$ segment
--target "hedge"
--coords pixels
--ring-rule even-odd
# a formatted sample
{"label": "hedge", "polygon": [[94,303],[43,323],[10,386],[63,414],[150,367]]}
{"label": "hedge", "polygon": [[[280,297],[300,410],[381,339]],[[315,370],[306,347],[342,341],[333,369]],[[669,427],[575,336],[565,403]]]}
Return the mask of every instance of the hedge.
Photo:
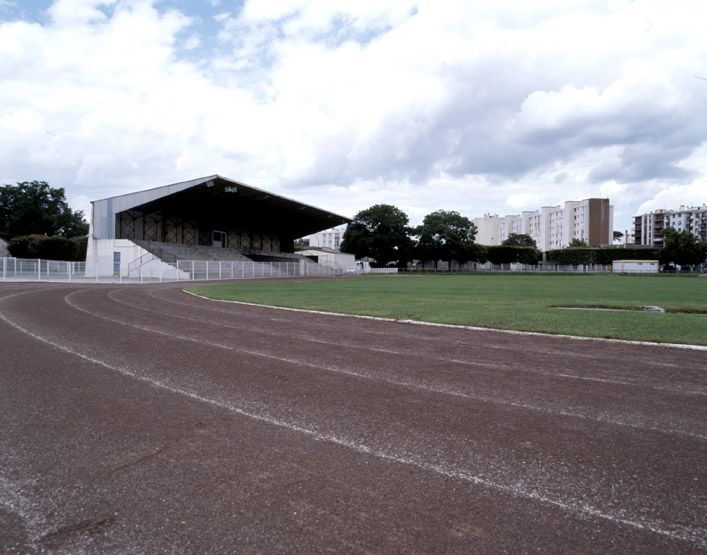
{"label": "hedge", "polygon": [[54,236],[50,237],[20,236],[12,239],[8,245],[8,249],[11,255],[18,258],[38,258],[50,260],[78,261],[82,261],[86,259],[87,236],[70,238]]}
{"label": "hedge", "polygon": [[553,263],[571,265],[589,265],[594,264],[609,265],[615,260],[658,260],[660,249],[652,247],[644,248],[605,247],[601,248],[577,247],[570,247],[572,248],[559,249],[547,251],[547,261]]}
{"label": "hedge", "polygon": [[537,249],[530,247],[507,246],[503,245],[501,246],[491,246],[487,247],[487,257],[490,262],[494,264],[500,264],[519,263],[531,265],[536,265],[541,258],[541,253]]}

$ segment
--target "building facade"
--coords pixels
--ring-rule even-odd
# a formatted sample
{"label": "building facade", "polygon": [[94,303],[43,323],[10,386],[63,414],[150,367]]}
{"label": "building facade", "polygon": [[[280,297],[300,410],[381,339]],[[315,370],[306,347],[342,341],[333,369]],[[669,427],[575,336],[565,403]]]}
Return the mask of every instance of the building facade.
{"label": "building facade", "polygon": [[660,209],[634,217],[634,243],[638,245],[657,246],[662,246],[664,241],[664,229],[671,228],[681,231],[688,231],[694,235],[698,241],[707,242],[707,205],[696,207],[682,206],[676,210],[670,210]]}
{"label": "building facade", "polygon": [[573,239],[584,241],[590,246],[611,245],[613,238],[613,208],[608,199],[592,198],[579,201],[566,201],[563,205],[547,206],[535,211],[525,211],[518,215],[497,216],[488,214],[481,218],[472,219],[477,228],[476,243],[492,246],[499,245],[513,233],[526,234],[533,238],[538,248],[543,251],[567,247]]}
{"label": "building facade", "polygon": [[340,245],[342,241],[346,226],[341,226],[326,230],[304,237],[303,238],[310,247],[328,248],[336,251],[340,251]]}

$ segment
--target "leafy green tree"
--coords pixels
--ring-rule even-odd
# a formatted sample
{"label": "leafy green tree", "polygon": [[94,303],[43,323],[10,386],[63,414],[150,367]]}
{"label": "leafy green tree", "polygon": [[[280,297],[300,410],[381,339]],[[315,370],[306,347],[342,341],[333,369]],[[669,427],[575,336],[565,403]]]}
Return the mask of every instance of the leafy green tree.
{"label": "leafy green tree", "polygon": [[88,234],[88,225],[81,211],[73,211],[68,205],[65,198],[65,192],[63,188],[52,188],[46,181],[34,181],[0,186],[0,233],[10,238],[17,236],[36,234],[42,234],[50,236],[74,237]]}
{"label": "leafy green tree", "polygon": [[569,244],[569,248],[584,248],[588,247],[588,245],[585,241],[578,239],[574,238]]}
{"label": "leafy green tree", "polygon": [[660,250],[659,259],[662,264],[678,264],[682,266],[699,264],[703,262],[705,258],[705,253],[695,236],[687,230],[679,231],[672,228],[666,228],[664,231],[664,239],[663,248]]}
{"label": "leafy green tree", "polygon": [[405,265],[409,259],[411,252],[411,242],[408,216],[400,209],[392,205],[378,204],[357,213],[345,231],[341,245],[341,251],[353,254],[358,258],[368,257],[374,259],[376,266],[384,266],[394,261],[400,266]]}
{"label": "leafy green tree", "polygon": [[619,231],[613,231],[613,240],[616,241],[621,239],[624,237],[624,233],[623,233]]}
{"label": "leafy green tree", "polygon": [[477,230],[476,226],[467,218],[454,211],[439,210],[425,216],[422,225],[415,229],[418,237],[418,253],[420,258],[424,260],[445,260],[450,262],[455,261],[462,263],[475,257],[474,242]]}
{"label": "leafy green tree", "polygon": [[526,234],[510,233],[507,239],[502,242],[502,246],[527,247],[537,248],[535,240],[533,240],[531,236]]}

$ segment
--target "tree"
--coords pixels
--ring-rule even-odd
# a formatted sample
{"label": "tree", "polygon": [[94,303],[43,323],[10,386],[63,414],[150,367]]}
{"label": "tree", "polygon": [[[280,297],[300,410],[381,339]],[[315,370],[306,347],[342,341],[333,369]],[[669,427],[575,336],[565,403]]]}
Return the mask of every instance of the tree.
{"label": "tree", "polygon": [[618,241],[622,239],[624,236],[624,234],[622,232],[618,231],[613,231],[613,239],[614,241]]}
{"label": "tree", "polygon": [[501,243],[504,246],[525,247],[529,247],[536,248],[536,243],[531,236],[526,234],[511,233],[507,236],[509,237]]}
{"label": "tree", "polygon": [[666,228],[664,231],[664,242],[663,247],[660,251],[659,258],[661,264],[666,264],[673,263],[682,266],[699,264],[703,262],[705,257],[704,251],[694,235],[687,230],[679,231],[672,228]]}
{"label": "tree", "polygon": [[16,186],[8,185],[0,186],[0,233],[10,238],[17,236],[36,234],[41,234],[52,236],[74,237],[88,234],[88,226],[81,211],[73,211],[66,202],[64,188],[51,188],[48,183],[43,181],[20,182]]}
{"label": "tree", "polygon": [[341,245],[341,251],[353,254],[358,258],[368,257],[374,259],[377,266],[383,266],[395,261],[399,266],[406,264],[411,252],[411,241],[409,236],[408,217],[403,211],[392,205],[378,204],[357,213],[345,231]]}
{"label": "tree", "polygon": [[569,248],[584,248],[588,247],[588,245],[585,241],[578,239],[574,238],[569,244]]}
{"label": "tree", "polygon": [[450,264],[454,259],[460,263],[468,261],[474,257],[473,245],[477,230],[475,225],[467,218],[454,211],[439,210],[425,216],[422,225],[415,229],[419,238],[418,243],[418,252],[421,259],[426,260],[448,260]]}

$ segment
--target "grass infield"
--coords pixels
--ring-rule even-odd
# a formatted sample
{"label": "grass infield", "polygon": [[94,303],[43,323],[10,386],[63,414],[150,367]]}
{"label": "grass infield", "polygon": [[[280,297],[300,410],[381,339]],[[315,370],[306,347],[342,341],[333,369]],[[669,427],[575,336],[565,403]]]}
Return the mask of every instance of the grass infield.
{"label": "grass infield", "polygon": [[[707,278],[602,275],[528,275],[479,274],[469,275],[362,276],[349,278],[234,282],[190,287],[190,291],[213,299],[234,300],[278,306],[434,322],[596,337],[707,345]],[[656,306],[666,309],[665,313],[641,311],[642,306]]]}

